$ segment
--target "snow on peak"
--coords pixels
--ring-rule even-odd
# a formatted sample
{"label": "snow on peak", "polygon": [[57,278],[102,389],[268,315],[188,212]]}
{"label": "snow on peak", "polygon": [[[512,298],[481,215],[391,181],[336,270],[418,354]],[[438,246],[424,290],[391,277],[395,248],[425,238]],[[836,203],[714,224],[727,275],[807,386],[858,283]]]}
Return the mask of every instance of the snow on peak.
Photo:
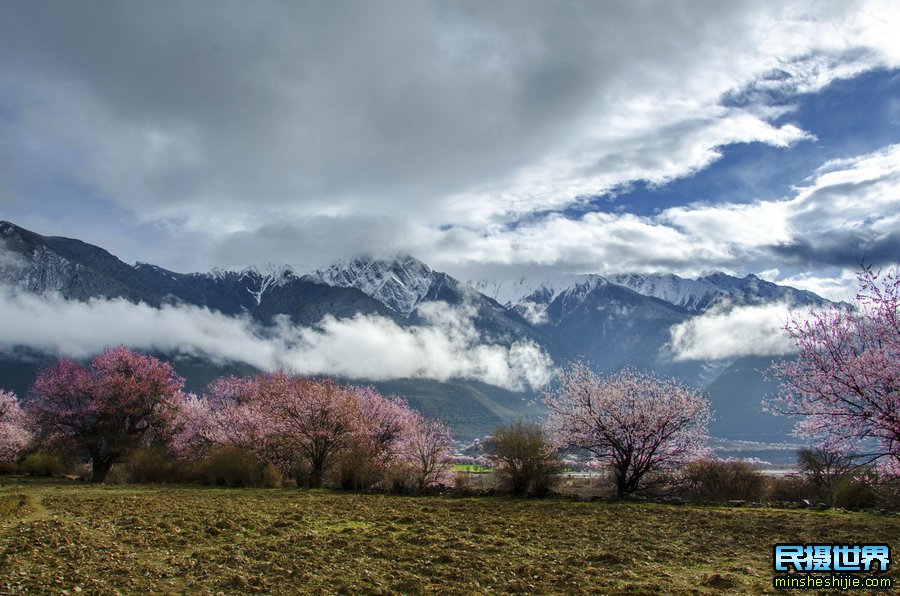
{"label": "snow on peak", "polygon": [[554,287],[561,284],[524,277],[509,281],[487,279],[467,282],[471,287],[482,294],[494,300],[506,308],[511,308],[527,297],[541,290],[549,291],[555,294]]}
{"label": "snow on peak", "polygon": [[587,275],[562,274],[549,278],[544,277],[538,278],[524,277],[508,280],[485,279],[466,282],[473,288],[479,292],[493,299],[506,308],[513,308],[525,302],[537,302],[543,304],[549,304],[558,294],[582,281],[597,276]]}
{"label": "snow on peak", "polygon": [[579,303],[599,286],[609,283],[622,286],[642,295],[659,299],[694,313],[702,312],[715,304],[725,300],[740,304],[757,304],[786,300],[796,304],[807,305],[823,304],[822,299],[814,294],[768,282],[752,274],[741,278],[718,272],[695,279],[688,279],[666,273],[622,273],[603,276],[590,274],[561,276],[552,280],[542,280],[522,278],[513,281],[485,280],[470,283],[475,289],[496,300],[507,308],[513,309],[533,324],[547,323],[547,308],[557,297],[562,297],[566,305],[571,306]]}
{"label": "snow on peak", "polygon": [[564,294],[569,302],[581,301],[588,294],[599,286],[608,283],[603,277],[595,275],[575,275],[550,281],[525,283],[518,284],[518,288],[527,288],[528,292],[514,297],[506,303],[507,308],[512,308],[532,324],[539,325],[548,322],[547,307],[559,296]]}
{"label": "snow on peak", "polygon": [[235,275],[235,271],[224,268],[218,267],[214,267],[205,273],[194,273],[190,275],[201,277],[207,277],[217,281],[221,281],[231,276]]}
{"label": "snow on peak", "polygon": [[312,276],[332,286],[357,288],[405,317],[409,316],[427,293],[432,284],[435,272],[422,262],[408,255],[399,255],[392,259],[357,258],[347,261],[338,261],[323,269],[316,271]]}
{"label": "snow on peak", "polygon": [[248,287],[247,290],[255,300],[257,305],[261,304],[264,295],[266,291],[273,287],[279,287],[297,278],[293,268],[288,265],[278,265],[270,263],[262,266],[254,266],[248,267],[241,271],[241,278],[248,279],[252,282],[257,282],[256,287]]}
{"label": "snow on peak", "polygon": [[217,282],[224,282],[228,280],[236,280],[242,284],[258,305],[262,302],[264,295],[270,288],[282,286],[298,278],[293,268],[289,265],[269,263],[261,266],[249,266],[240,270],[215,267],[205,274],[194,274],[209,278]]}
{"label": "snow on peak", "polygon": [[648,274],[628,273],[608,276],[611,282],[624,286],[640,294],[657,298],[692,311],[698,312],[729,295],[729,289],[721,286],[716,276],[731,277],[724,274],[716,274],[695,280],[682,278],[673,274]]}
{"label": "snow on peak", "polygon": [[679,306],[693,312],[700,312],[725,299],[742,304],[756,304],[786,300],[796,304],[805,305],[823,304],[823,299],[813,293],[768,282],[752,274],[740,278],[719,271],[696,279],[687,279],[671,274],[618,274],[609,276],[609,280],[644,295],[654,297]]}
{"label": "snow on peak", "polygon": [[263,265],[255,265],[246,267],[240,271],[241,276],[251,275],[263,278],[271,278],[283,283],[297,277],[292,266],[285,264],[280,264],[268,263]]}

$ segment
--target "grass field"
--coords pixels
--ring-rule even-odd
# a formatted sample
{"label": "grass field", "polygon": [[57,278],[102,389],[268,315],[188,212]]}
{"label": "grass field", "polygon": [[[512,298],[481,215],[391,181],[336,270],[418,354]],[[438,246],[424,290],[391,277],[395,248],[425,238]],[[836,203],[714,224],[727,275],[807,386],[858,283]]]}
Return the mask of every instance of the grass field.
{"label": "grass field", "polygon": [[535,501],[493,498],[404,497],[274,489],[221,489],[197,487],[95,486],[0,476],[0,592],[105,593],[165,592],[174,593],[430,593],[725,593],[752,594],[771,590],[772,545],[777,542],[887,542],[895,553],[900,543],[900,519],[867,514],[551,500]]}
{"label": "grass field", "polygon": [[451,467],[453,472],[478,473],[491,473],[491,469],[485,466],[478,465],[462,464],[455,464]]}

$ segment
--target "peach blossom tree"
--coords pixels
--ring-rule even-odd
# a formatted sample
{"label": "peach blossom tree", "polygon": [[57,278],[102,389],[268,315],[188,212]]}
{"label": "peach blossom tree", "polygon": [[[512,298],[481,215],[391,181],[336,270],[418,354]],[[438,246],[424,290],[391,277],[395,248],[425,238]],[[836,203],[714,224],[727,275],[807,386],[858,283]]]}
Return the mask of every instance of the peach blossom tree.
{"label": "peach blossom tree", "polygon": [[703,454],[710,413],[708,400],[704,396],[675,380],[662,378],[628,368],[609,374],[597,374],[584,364],[576,363],[563,372],[557,388],[545,391],[544,400],[549,412],[547,427],[550,435],[560,447],[582,449],[589,452],[600,462],[613,470],[618,498],[647,488],[654,483],[649,480],[653,472],[672,470]]}
{"label": "peach blossom tree", "polygon": [[382,395],[372,388],[341,384],[333,380],[298,377],[280,371],[241,378],[229,377],[214,381],[200,398],[190,397],[183,402],[180,430],[173,441],[181,457],[198,457],[214,446],[240,447],[253,453],[261,461],[275,465],[286,475],[294,474],[300,486],[320,487],[338,459],[365,458],[366,471],[382,476],[400,464],[416,476],[416,483],[424,487],[434,482],[445,467],[452,439],[444,426],[425,419],[400,398]]}
{"label": "peach blossom tree", "polygon": [[26,411],[38,430],[36,440],[41,447],[65,450],[90,462],[92,467],[91,482],[103,482],[112,465],[125,459],[135,448],[155,442],[168,444],[174,432],[183,397],[183,380],[167,362],[119,346],[105,350],[85,367],[65,358],[39,374],[26,401]]}
{"label": "peach blossom tree", "polygon": [[797,357],[773,365],[771,372],[781,383],[779,393],[770,404],[771,408],[781,413],[800,416],[795,433],[817,444],[855,453],[861,461],[881,461],[885,466],[895,469],[900,462],[900,272],[895,268],[884,275],[866,266],[858,275],[859,291],[851,308],[838,306],[788,321],[785,330],[796,346]]}
{"label": "peach blossom tree", "polygon": [[0,462],[14,462],[19,455],[31,442],[32,437],[27,427],[25,415],[15,394],[11,392],[0,389]]}

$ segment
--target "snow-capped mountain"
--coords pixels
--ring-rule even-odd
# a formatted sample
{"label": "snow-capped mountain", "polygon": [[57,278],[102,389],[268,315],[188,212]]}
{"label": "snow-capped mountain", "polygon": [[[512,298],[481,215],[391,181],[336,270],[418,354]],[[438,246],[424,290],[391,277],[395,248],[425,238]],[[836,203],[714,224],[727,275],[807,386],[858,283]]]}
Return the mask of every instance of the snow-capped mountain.
{"label": "snow-capped mountain", "polygon": [[[154,276],[159,275],[158,283],[151,284],[158,288],[173,283],[169,277],[159,273],[164,270],[147,266],[131,267],[101,248],[73,239],[54,237],[45,237],[7,222],[0,222],[0,282],[7,286],[34,293],[55,292],[69,299],[84,300],[96,297],[122,297],[131,300],[144,299],[149,302],[145,271]],[[151,299],[159,299],[155,292]]]}
{"label": "snow-capped mountain", "polygon": [[687,279],[671,274],[615,274],[607,277],[612,282],[629,288],[643,295],[652,296],[684,308],[692,312],[700,312],[730,293],[704,278],[694,279]]}
{"label": "snow-capped mountain", "polygon": [[405,317],[409,317],[431,289],[437,274],[422,262],[408,255],[402,255],[392,260],[363,258],[337,262],[312,274],[312,277],[320,280],[332,286],[356,288]]}
{"label": "snow-capped mountain", "polygon": [[507,308],[511,308],[517,305],[525,298],[536,294],[549,295],[555,296],[560,289],[564,289],[574,284],[578,280],[577,276],[568,275],[552,279],[522,277],[510,281],[486,279],[467,282],[469,285],[482,294],[492,299]]}
{"label": "snow-capped mountain", "polygon": [[711,306],[724,300],[737,304],[757,304],[775,302],[789,302],[796,305],[820,305],[827,302],[814,293],[772,283],[751,274],[741,278],[718,272],[695,279],[687,279],[671,274],[618,274],[606,276],[611,282],[627,287],[643,295],[655,297],[684,308],[693,313],[702,312]]}
{"label": "snow-capped mountain", "polygon": [[415,325],[423,322],[418,309],[423,304],[436,301],[463,306],[470,311],[473,322],[483,339],[492,343],[511,344],[518,339],[531,339],[541,344],[548,342],[547,338],[535,329],[516,310],[507,308],[464,283],[443,272],[435,271],[417,259],[408,255],[400,255],[392,259],[359,258],[348,261],[340,261],[315,272],[311,277],[324,283],[338,287],[358,289]]}
{"label": "snow-capped mountain", "polygon": [[604,275],[571,275],[543,281],[523,278],[510,283],[490,280],[482,280],[471,283],[475,288],[522,315],[534,325],[547,323],[546,307],[560,295],[567,294],[570,302],[599,284],[610,283],[625,287],[641,295],[656,298],[695,314],[703,312],[714,305],[726,301],[732,304],[759,304],[777,302],[785,302],[802,306],[814,306],[826,304],[826,300],[811,292],[769,282],[751,274],[741,278],[719,272],[689,280],[673,274],[656,273],[652,274],[627,273]]}
{"label": "snow-capped mountain", "polygon": [[561,297],[561,310],[566,311],[573,308],[598,286],[608,284],[606,279],[598,275],[583,275],[559,279],[536,284],[531,292],[518,298],[510,304],[509,308],[517,312],[534,325],[540,326],[551,322],[548,316],[548,307]]}
{"label": "snow-capped mountain", "polygon": [[240,279],[248,281],[247,291],[253,298],[258,306],[261,304],[264,296],[270,289],[282,287],[298,278],[293,269],[287,265],[276,265],[271,263],[261,267],[250,267],[246,268],[240,272]]}

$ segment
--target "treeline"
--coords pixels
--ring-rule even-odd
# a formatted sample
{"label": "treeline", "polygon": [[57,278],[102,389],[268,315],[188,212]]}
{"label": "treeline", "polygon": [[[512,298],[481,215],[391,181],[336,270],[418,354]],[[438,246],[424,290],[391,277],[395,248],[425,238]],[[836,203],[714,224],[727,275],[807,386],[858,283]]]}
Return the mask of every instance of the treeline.
{"label": "treeline", "polygon": [[[646,499],[671,503],[720,504],[798,508],[829,508],[900,511],[900,477],[882,465],[873,465],[856,454],[819,447],[799,448],[795,468],[792,472],[766,473],[756,461],[737,458],[717,458],[708,453],[700,453],[676,466],[661,466],[645,476],[639,490],[626,494],[627,498]],[[494,492],[518,496],[542,496],[553,493],[591,499],[615,496],[618,486],[615,469],[584,452],[560,451],[550,439],[544,426],[538,423],[518,421],[498,427],[494,434],[476,440],[453,459],[462,467],[475,469],[476,473],[456,479],[464,490],[486,493]]]}
{"label": "treeline", "polygon": [[117,463],[135,480],[170,481],[197,481],[233,485],[278,485],[289,483],[304,487],[336,486],[351,489],[379,488],[420,492],[447,479],[453,438],[442,423],[424,418],[401,398],[384,396],[370,388],[341,384],[332,380],[297,377],[284,372],[263,373],[250,377],[217,379],[199,396],[183,392],[184,382],[168,363],[121,346],[106,350],[85,367],[71,360],[62,360],[40,373],[30,393],[21,402],[9,392],[0,392],[0,461],[20,463],[25,470],[41,471],[74,462],[88,462],[91,482],[103,482]]}
{"label": "treeline", "polygon": [[[384,396],[370,388],[275,372],[217,379],[199,396],[184,393],[182,380],[168,363],[120,346],[106,350],[85,367],[67,358],[41,372],[24,401],[4,392],[0,428],[4,434],[3,460],[10,461],[24,457],[25,469],[50,461],[48,454],[56,454],[66,461],[89,463],[91,482],[104,482],[113,466],[119,463],[133,480],[205,481],[220,484],[293,484],[304,487],[331,487],[419,492],[440,484],[450,484],[452,436],[442,423],[424,418],[401,398]],[[517,422],[497,429],[487,458],[505,491],[515,495],[547,495],[562,468],[560,454],[563,449],[581,449],[614,471],[617,497],[651,488],[659,473],[679,468],[702,453],[709,410],[706,398],[677,382],[628,369],[600,376],[581,364],[562,373],[557,389],[544,395],[550,414],[546,424]]]}

